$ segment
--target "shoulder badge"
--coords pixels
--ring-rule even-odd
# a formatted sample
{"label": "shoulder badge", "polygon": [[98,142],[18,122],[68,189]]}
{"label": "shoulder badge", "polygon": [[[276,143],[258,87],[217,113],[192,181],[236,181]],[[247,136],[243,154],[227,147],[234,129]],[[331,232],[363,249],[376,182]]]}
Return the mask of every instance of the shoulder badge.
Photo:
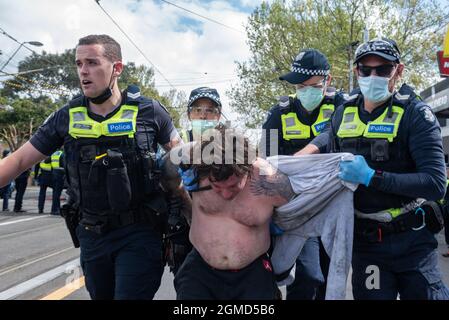
{"label": "shoulder badge", "polygon": [[435,121],[435,116],[430,107],[426,105],[425,105],[419,108],[419,110],[420,114],[423,116],[424,120],[428,122],[433,124]]}

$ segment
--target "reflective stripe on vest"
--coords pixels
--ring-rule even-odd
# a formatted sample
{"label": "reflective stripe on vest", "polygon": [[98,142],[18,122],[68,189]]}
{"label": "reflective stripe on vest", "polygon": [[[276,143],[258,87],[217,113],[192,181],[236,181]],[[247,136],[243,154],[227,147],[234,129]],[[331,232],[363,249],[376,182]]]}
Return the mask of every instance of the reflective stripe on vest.
{"label": "reflective stripe on vest", "polygon": [[330,104],[324,104],[320,107],[320,111],[317,119],[311,127],[307,125],[302,123],[298,118],[296,112],[290,112],[286,114],[281,115],[282,129],[283,140],[300,139],[306,139],[310,138],[310,130],[312,130],[315,136],[319,135],[324,128],[326,124],[329,120],[331,116],[334,111],[334,105]]}
{"label": "reflective stripe on vest", "polygon": [[363,136],[363,137],[373,139],[387,139],[390,143],[397,136],[398,128],[404,112],[404,109],[398,106],[392,106],[392,116],[388,118],[388,108],[386,108],[382,115],[367,124],[363,123],[360,119],[358,113],[358,107],[355,106],[345,107],[342,122],[336,135],[341,138],[351,138]]}
{"label": "reflective stripe on vest", "polygon": [[119,136],[128,135],[129,138],[133,138],[136,131],[136,121],[138,110],[138,106],[126,105],[122,105],[117,113],[110,118],[100,123],[92,119],[88,115],[87,108],[83,106],[71,108],[69,110],[70,121],[69,126],[69,134],[76,139],[77,138],[97,138],[101,136]]}
{"label": "reflective stripe on vest", "polygon": [[41,170],[47,171],[51,171],[52,169],[52,164],[50,163],[42,162],[41,161],[39,165]]}
{"label": "reflective stripe on vest", "polygon": [[51,156],[51,168],[53,169],[57,169],[61,168],[60,165],[60,158],[62,154],[62,151],[55,151]]}

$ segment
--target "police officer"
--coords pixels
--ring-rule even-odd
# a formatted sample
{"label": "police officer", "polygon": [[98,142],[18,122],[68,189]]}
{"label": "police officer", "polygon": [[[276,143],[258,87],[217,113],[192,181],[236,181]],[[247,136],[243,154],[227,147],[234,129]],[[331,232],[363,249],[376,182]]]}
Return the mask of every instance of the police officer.
{"label": "police officer", "polygon": [[356,51],[355,67],[359,88],[352,92],[345,103],[337,108],[328,127],[308,148],[317,152],[350,152],[357,156],[353,160],[340,162],[340,176],[342,180],[360,184],[354,195],[354,204],[356,213],[352,281],[354,299],[397,299],[398,293],[401,299],[449,299],[448,290],[443,283],[437,265],[437,242],[434,235],[435,211],[431,202],[423,203],[419,198],[435,201],[445,196],[446,176],[440,127],[430,107],[421,101],[412,88],[404,84],[396,92],[395,87],[404,70],[399,49],[393,40],[382,38],[363,43]]}
{"label": "police officer", "polygon": [[[213,128],[218,124],[221,114],[221,104],[220,97],[216,89],[207,87],[200,87],[191,91],[187,106],[187,114],[191,124],[191,130],[181,130],[181,136],[184,142],[187,143],[195,140],[199,140],[201,133],[208,129]],[[178,198],[170,197],[170,212],[168,221],[167,244],[167,260],[171,270],[175,275],[188,254],[191,250],[192,246],[189,240],[189,229],[188,224],[180,209],[181,204]]]}
{"label": "police officer", "polygon": [[30,169],[27,169],[15,179],[15,187],[16,191],[14,207],[14,212],[19,213],[23,213],[28,211],[22,209],[23,201],[23,197],[27,187],[28,182],[28,178],[30,175]]}
{"label": "police officer", "polygon": [[[330,87],[331,78],[330,71],[330,65],[327,59],[320,51],[313,49],[306,49],[297,55],[292,65],[292,71],[278,78],[295,86],[296,94],[280,97],[278,104],[271,108],[267,120],[263,125],[265,144],[267,156],[271,155],[270,147],[273,142],[278,143],[278,154],[285,155],[291,155],[302,149],[315,137],[319,135],[329,120],[333,112],[336,99],[336,90]],[[319,288],[325,282],[321,271],[319,254],[320,242],[318,238],[312,238],[307,240],[296,262],[295,281],[287,287],[287,300],[301,299],[308,300],[315,299]],[[269,129],[277,129],[278,136],[270,137]],[[337,94],[337,100],[341,98],[341,94]]]}
{"label": "police officer", "polygon": [[[9,184],[2,185],[0,188],[0,196],[3,200],[2,209],[3,212],[8,212],[9,210],[9,200],[11,193],[12,186],[11,183],[7,183]],[[4,149],[2,153],[2,158],[6,158],[10,153],[10,150],[8,149]]]}
{"label": "police officer", "polygon": [[81,264],[85,276],[87,289],[92,299],[152,299],[159,287],[163,271],[162,252],[162,228],[166,206],[160,193],[154,162],[154,154],[158,143],[168,150],[181,141],[168,113],[158,101],[141,96],[137,87],[130,86],[122,92],[118,88],[118,78],[123,70],[120,45],[108,35],[90,35],[80,39],[76,48],[76,64],[83,95],[76,98],[50,116],[31,139],[8,159],[0,162],[0,185],[4,185],[23,170],[46,157],[64,145],[69,183],[76,194],[75,198],[82,217],[76,232],[81,246]]}
{"label": "police officer", "polygon": [[219,94],[216,89],[207,87],[200,87],[191,91],[188,102],[187,109],[187,114],[191,124],[191,130],[181,130],[181,136],[184,142],[190,142],[194,140],[198,140],[198,135],[208,129],[213,128],[218,124],[221,116],[221,109],[222,107]]}
{"label": "police officer", "polygon": [[47,157],[47,158],[43,160],[38,164],[35,165],[35,177],[37,178],[39,186],[38,209],[38,213],[42,214],[44,209],[46,196],[46,192],[48,187],[53,187],[53,179],[52,172],[51,157]]}
{"label": "police officer", "polygon": [[60,215],[60,199],[64,184],[65,175],[64,170],[64,155],[62,150],[56,150],[51,156],[52,178],[52,184],[53,188],[52,197],[52,202],[51,215]]}

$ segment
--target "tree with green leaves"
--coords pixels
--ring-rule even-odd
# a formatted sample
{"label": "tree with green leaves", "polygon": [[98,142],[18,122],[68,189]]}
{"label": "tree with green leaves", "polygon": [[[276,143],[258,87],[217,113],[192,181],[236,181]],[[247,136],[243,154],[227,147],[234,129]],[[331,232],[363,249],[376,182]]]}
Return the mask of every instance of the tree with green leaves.
{"label": "tree with green leaves", "polygon": [[249,60],[237,63],[239,82],[230,89],[229,93],[232,109],[240,114],[248,127],[257,127],[263,122],[266,110],[276,103],[278,96],[292,93],[292,86],[277,80],[279,76],[289,71],[293,60],[300,50],[308,48],[318,49],[328,57],[332,67],[333,85],[338,89],[348,90],[354,52],[358,44],[363,42],[365,28],[369,29],[369,38],[384,36],[396,40],[402,52],[402,60],[406,65],[405,81],[420,90],[432,83],[437,67],[435,62],[437,48],[443,44],[443,27],[449,22],[449,6],[443,7],[441,2],[433,0],[303,0],[276,0],[270,4],[264,2],[251,14],[246,28],[251,55]]}
{"label": "tree with green leaves", "polygon": [[37,101],[34,101],[30,99],[12,99],[0,98],[0,140],[9,146],[10,151],[15,151],[26,142],[43,122],[50,113],[58,109],[61,106],[53,102],[48,98],[44,98]]}

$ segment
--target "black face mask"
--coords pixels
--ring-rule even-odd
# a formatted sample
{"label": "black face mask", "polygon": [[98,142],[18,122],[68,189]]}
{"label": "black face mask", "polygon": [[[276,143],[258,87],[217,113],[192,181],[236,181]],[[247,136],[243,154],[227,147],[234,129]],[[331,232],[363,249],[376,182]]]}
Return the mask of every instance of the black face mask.
{"label": "black face mask", "polygon": [[110,80],[109,85],[99,96],[95,97],[92,98],[88,97],[89,101],[90,101],[95,104],[101,104],[108,100],[112,95],[111,83],[112,81],[115,68],[115,64],[114,63]]}

